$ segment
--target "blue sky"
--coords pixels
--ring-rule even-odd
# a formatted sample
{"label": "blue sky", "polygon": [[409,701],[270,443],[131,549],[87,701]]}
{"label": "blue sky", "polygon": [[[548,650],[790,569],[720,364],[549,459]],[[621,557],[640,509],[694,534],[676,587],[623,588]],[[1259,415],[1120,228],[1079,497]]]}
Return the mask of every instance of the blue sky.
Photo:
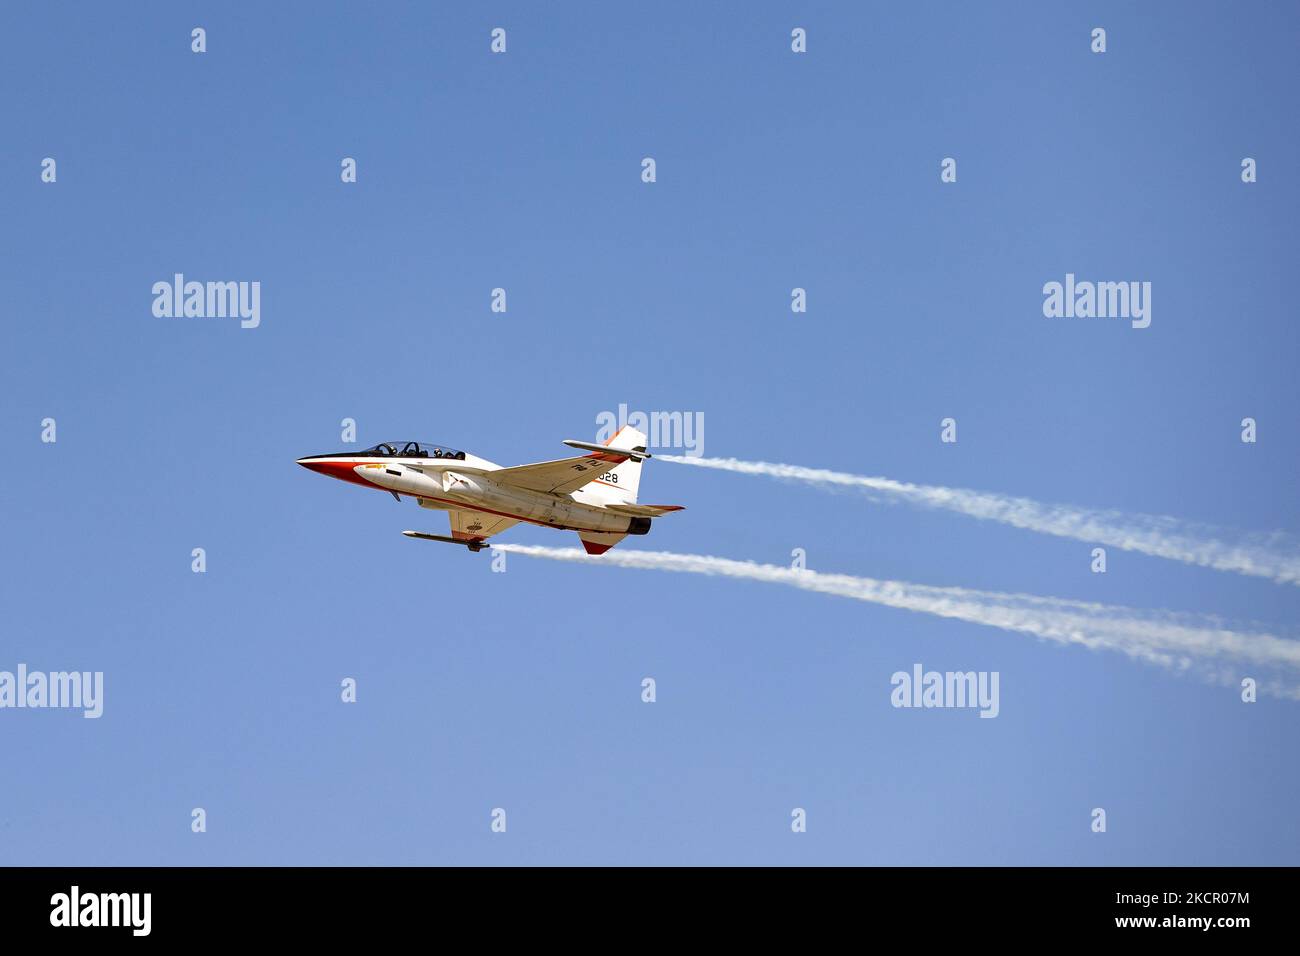
{"label": "blue sky", "polygon": [[[14,454],[0,491],[1,669],[103,670],[105,714],[0,710],[0,862],[23,864],[813,863],[894,864],[1297,864],[1300,705],[1238,694],[1130,661],[983,627],[758,584],[510,558],[504,575],[487,558],[402,538],[405,527],[446,533],[443,517],[305,472],[294,459],[340,448],[340,420],[355,418],[359,441],[430,438],[508,465],[562,456],[561,439],[593,437],[599,413],[619,407],[703,413],[706,455],[781,461],[1267,531],[1300,532],[1295,320],[1297,12],[1273,4],[559,4],[7,6],[0,18],[3,437]],[[1088,544],[741,476],[649,462],[641,500],[688,506],[627,546],[784,563],[801,547],[816,570],[1223,615],[1296,636],[1295,588],[1111,550],[1106,575],[1090,573]],[[889,677],[914,665],[1001,672],[1001,715],[892,709]],[[1066,276],[1153,283],[1153,324],[1043,318],[1041,288]],[[260,281],[262,323],[153,317],[151,286],[179,271],[192,279]],[[568,546],[573,536],[519,526],[506,540]],[[507,29],[508,53],[489,54],[489,30]],[[358,680],[358,703],[339,702],[341,678]],[[357,158],[358,183],[340,183],[342,157]],[[508,833],[489,832],[491,808],[507,809]],[[488,311],[493,287],[508,290],[508,313]],[[790,833],[791,808],[807,809],[808,833]],[[938,181],[945,156],[958,159],[958,183]],[[945,416],[958,419],[958,443],[938,441]],[[1239,441],[1244,416],[1260,423],[1256,445]],[[790,313],[794,286],[808,289],[808,313]],[[808,53],[789,51],[794,26],[808,29]],[[208,833],[190,833],[191,808],[207,810]],[[190,52],[192,27],[206,27],[208,52]],[[1107,28],[1107,53],[1088,50],[1094,26]],[[1258,159],[1259,182],[1240,182],[1245,156]],[[190,573],[193,547],[207,549],[208,572]],[[43,418],[57,419],[58,443],[39,441]],[[57,183],[40,182],[42,158],[57,159]],[[657,679],[658,702],[640,702],[643,677]],[[1089,810],[1101,806],[1109,832],[1091,833]],[[640,182],[644,156],[656,158],[658,182]]]}

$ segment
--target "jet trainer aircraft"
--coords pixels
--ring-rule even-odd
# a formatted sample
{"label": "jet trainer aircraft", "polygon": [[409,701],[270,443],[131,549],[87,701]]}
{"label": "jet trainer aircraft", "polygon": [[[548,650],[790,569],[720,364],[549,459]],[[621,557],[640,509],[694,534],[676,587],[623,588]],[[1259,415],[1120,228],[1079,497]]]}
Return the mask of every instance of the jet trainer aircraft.
{"label": "jet trainer aircraft", "polygon": [[298,458],[297,463],[313,471],[370,488],[387,491],[400,501],[403,494],[416,499],[421,507],[448,512],[451,537],[407,530],[402,533],[410,537],[463,545],[473,552],[481,551],[487,539],[521,522],[577,532],[589,554],[603,554],[628,535],[647,534],[653,518],[684,509],[675,505],[644,505],[636,503],[642,462],[652,456],[646,450],[646,434],[626,425],[603,445],[565,439],[564,444],[588,452],[582,456],[506,468],[462,451],[420,441],[387,442],[359,451]]}

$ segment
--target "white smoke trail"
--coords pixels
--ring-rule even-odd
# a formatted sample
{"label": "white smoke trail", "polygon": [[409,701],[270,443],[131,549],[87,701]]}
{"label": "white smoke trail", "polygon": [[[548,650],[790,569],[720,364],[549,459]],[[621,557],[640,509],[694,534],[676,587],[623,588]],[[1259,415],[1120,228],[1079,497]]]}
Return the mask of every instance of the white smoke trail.
{"label": "white smoke trail", "polygon": [[853,488],[884,498],[932,508],[944,509],[1029,530],[1127,550],[1215,569],[1300,585],[1300,544],[1284,533],[1247,536],[1170,517],[1116,512],[1042,503],[1031,499],[963,489],[924,485],[785,464],[681,456],[661,454],[656,459],[708,468],[805,482],[817,485]]}
{"label": "white smoke trail", "polygon": [[[1300,642],[1267,634],[1229,630],[1214,619],[1030,595],[922,585],[798,569],[704,555],[625,550],[594,556],[579,550],[514,544],[495,544],[495,549],[515,554],[578,563],[720,576],[786,585],[806,590],[987,625],[1067,644],[1115,651],[1178,671],[1194,670],[1215,681],[1236,683],[1243,675],[1236,668],[1243,664],[1271,669],[1300,669]],[[1300,684],[1270,680],[1258,682],[1261,689],[1300,700]]]}

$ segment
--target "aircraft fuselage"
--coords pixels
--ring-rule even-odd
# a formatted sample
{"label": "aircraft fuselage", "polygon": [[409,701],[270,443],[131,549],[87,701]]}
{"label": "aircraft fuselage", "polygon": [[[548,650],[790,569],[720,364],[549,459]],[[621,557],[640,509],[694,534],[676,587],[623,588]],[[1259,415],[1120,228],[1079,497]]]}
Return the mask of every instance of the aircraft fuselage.
{"label": "aircraft fuselage", "polygon": [[415,498],[422,507],[440,510],[470,510],[564,530],[585,531],[620,534],[645,534],[650,528],[650,519],[615,514],[599,506],[582,503],[567,495],[562,496],[499,484],[492,481],[490,473],[500,467],[470,454],[461,459],[445,459],[328,455],[299,459],[298,463],[314,471],[367,487]]}

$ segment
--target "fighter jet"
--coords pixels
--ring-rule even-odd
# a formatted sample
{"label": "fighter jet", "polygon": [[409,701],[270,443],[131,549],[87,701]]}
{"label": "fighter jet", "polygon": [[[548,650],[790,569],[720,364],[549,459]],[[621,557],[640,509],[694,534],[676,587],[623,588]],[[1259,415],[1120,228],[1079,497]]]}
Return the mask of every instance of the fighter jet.
{"label": "fighter jet", "polygon": [[644,535],[650,530],[652,519],[681,510],[683,506],[636,504],[642,462],[652,457],[647,451],[645,434],[627,425],[602,445],[566,439],[564,444],[588,453],[580,456],[506,468],[468,453],[426,441],[383,442],[364,450],[303,457],[296,462],[313,471],[362,486],[389,492],[400,501],[402,494],[415,499],[421,507],[447,512],[450,520],[450,537],[409,530],[402,532],[409,537],[462,545],[474,553],[482,549],[489,538],[521,522],[577,532],[587,553],[601,555],[628,535]]}

